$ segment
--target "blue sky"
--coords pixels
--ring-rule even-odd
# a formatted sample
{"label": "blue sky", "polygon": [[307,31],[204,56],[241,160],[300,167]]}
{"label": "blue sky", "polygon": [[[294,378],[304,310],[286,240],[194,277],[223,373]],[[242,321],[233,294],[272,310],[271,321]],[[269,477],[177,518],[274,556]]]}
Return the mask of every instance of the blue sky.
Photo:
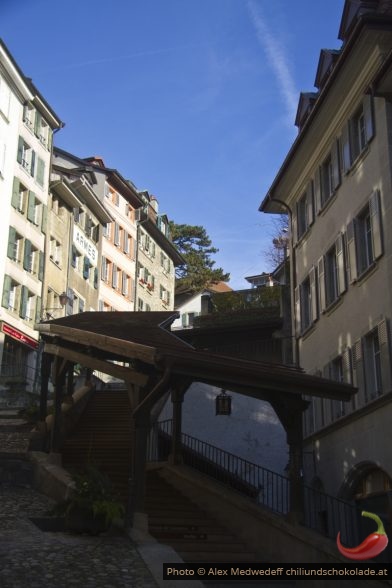
{"label": "blue sky", "polygon": [[0,35],[26,75],[31,78],[66,126],[57,135],[55,144],[81,157],[101,155],[108,167],[114,167],[140,189],[147,189],[159,199],[161,209],[176,223],[202,224],[220,251],[215,257],[216,265],[231,273],[232,288],[247,287],[244,277],[270,269],[263,255],[271,240],[273,229],[270,216],[259,213],[257,209],[297,133],[294,121],[300,91],[312,91],[320,49],[341,47],[337,37],[344,0],[123,0],[68,0],[64,3],[47,0],[2,0],[0,8]]}

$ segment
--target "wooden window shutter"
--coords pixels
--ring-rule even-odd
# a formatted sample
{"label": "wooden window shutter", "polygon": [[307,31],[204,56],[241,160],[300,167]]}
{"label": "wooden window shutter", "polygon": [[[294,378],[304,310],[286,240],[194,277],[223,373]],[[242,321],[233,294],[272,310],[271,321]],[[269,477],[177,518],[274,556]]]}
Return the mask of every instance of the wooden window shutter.
{"label": "wooden window shutter", "polygon": [[44,185],[45,165],[44,161],[39,157],[37,157],[37,174],[36,179],[40,186]]}
{"label": "wooden window shutter", "polygon": [[11,203],[13,207],[18,209],[19,208],[20,200],[20,182],[18,178],[14,177],[13,182],[12,196]]}
{"label": "wooden window shutter", "polygon": [[312,225],[313,224],[315,215],[314,214],[314,190],[313,181],[311,180],[308,184],[306,192],[306,217],[307,225],[308,227]]}
{"label": "wooden window shutter", "polygon": [[337,269],[338,285],[338,295],[339,295],[346,291],[346,272],[344,256],[344,241],[343,234],[339,234],[335,242],[336,258]]}
{"label": "wooden window shutter", "polygon": [[347,273],[349,282],[352,283],[357,279],[358,272],[358,268],[356,248],[356,219],[352,219],[347,226],[346,236],[347,268]]}
{"label": "wooden window shutter", "polygon": [[46,234],[47,228],[47,207],[44,203],[42,206],[42,210],[41,229],[42,233]]}
{"label": "wooden window shutter", "polygon": [[320,211],[322,207],[321,194],[321,182],[320,173],[320,169],[319,167],[316,171],[314,179],[314,196],[315,208],[315,212],[317,215]]}
{"label": "wooden window shutter", "polygon": [[41,281],[43,281],[44,273],[44,269],[45,257],[43,252],[41,250],[39,253],[39,260],[38,279]]}
{"label": "wooden window shutter", "polygon": [[364,371],[363,351],[362,346],[362,340],[358,339],[354,344],[353,355],[353,383],[359,390],[358,394],[359,398],[366,402],[365,378]]}
{"label": "wooden window shutter", "polygon": [[341,182],[340,166],[339,147],[339,142],[337,139],[332,146],[331,154],[332,174],[333,191],[337,189]]}
{"label": "wooden window shutter", "polygon": [[350,140],[349,125],[348,121],[343,128],[342,132],[341,141],[341,151],[342,155],[343,173],[347,173],[351,167],[352,160],[351,156]]}
{"label": "wooden window shutter", "polygon": [[381,214],[380,202],[380,198],[379,191],[375,190],[371,196],[369,200],[369,207],[371,222],[373,244],[374,254],[374,258],[377,259],[383,254],[382,239]]}
{"label": "wooden window shutter", "polygon": [[365,95],[363,102],[363,110],[365,122],[366,141],[369,142],[373,138],[374,134],[373,106],[372,99],[371,95]]}
{"label": "wooden window shutter", "polygon": [[16,233],[16,229],[10,225],[9,230],[8,244],[7,251],[7,256],[11,259],[16,261],[15,256]]}
{"label": "wooden window shutter", "polygon": [[4,280],[2,298],[2,306],[6,308],[8,308],[9,304],[9,300],[11,288],[12,281],[10,276],[6,275],[4,275]]}
{"label": "wooden window shutter", "polygon": [[318,319],[318,306],[317,295],[316,272],[316,268],[313,266],[310,271],[309,276],[310,285],[311,305],[311,321],[314,322]]}
{"label": "wooden window shutter", "polygon": [[390,339],[389,326],[388,322],[385,318],[378,326],[378,335],[380,348],[381,366],[382,390],[384,394],[390,392],[392,387],[391,370],[391,358]]}
{"label": "wooden window shutter", "polygon": [[300,290],[300,286],[295,287],[294,296],[294,301],[295,323],[295,336],[299,336],[301,332],[301,307]]}
{"label": "wooden window shutter", "polygon": [[318,282],[319,304],[320,312],[324,311],[326,307],[326,301],[325,278],[325,266],[324,255],[318,261],[317,265],[318,271]]}
{"label": "wooden window shutter", "polygon": [[28,220],[34,223],[35,223],[35,209],[36,203],[35,194],[31,191],[29,189],[28,196],[28,203],[27,216]]}
{"label": "wooden window shutter", "polygon": [[30,272],[31,270],[31,255],[32,245],[30,241],[31,240],[25,239],[24,244],[24,252],[23,267],[26,271]]}
{"label": "wooden window shutter", "polygon": [[344,382],[348,383],[352,383],[352,365],[351,350],[348,346],[343,350],[342,354],[343,374],[343,378]]}
{"label": "wooden window shutter", "polygon": [[19,311],[19,315],[21,318],[25,318],[27,313],[28,292],[28,288],[26,286],[22,286],[21,289],[21,295]]}

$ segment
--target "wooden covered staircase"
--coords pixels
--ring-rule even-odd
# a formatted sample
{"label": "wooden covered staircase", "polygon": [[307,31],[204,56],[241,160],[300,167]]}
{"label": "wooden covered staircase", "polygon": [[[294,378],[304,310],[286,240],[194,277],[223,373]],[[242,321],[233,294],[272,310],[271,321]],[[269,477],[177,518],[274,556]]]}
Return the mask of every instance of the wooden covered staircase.
{"label": "wooden covered staircase", "polygon": [[131,410],[127,391],[123,389],[111,389],[102,391],[96,391],[91,398],[72,433],[65,441],[62,452],[63,466],[70,472],[81,470],[88,463],[92,463],[111,480],[115,489],[125,504],[128,496],[128,482],[130,474],[131,456]]}

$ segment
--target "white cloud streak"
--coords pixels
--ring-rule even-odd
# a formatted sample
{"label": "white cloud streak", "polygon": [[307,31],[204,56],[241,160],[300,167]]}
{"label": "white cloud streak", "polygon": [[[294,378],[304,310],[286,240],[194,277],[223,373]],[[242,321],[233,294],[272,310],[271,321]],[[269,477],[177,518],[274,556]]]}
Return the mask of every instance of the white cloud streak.
{"label": "white cloud streak", "polygon": [[298,93],[296,89],[294,80],[290,70],[287,57],[285,53],[283,45],[279,43],[278,39],[270,29],[258,6],[254,0],[248,0],[247,4],[251,20],[256,32],[258,40],[266,55],[270,66],[272,69],[277,80],[282,97],[285,103],[286,109],[292,123],[297,109],[298,99]]}

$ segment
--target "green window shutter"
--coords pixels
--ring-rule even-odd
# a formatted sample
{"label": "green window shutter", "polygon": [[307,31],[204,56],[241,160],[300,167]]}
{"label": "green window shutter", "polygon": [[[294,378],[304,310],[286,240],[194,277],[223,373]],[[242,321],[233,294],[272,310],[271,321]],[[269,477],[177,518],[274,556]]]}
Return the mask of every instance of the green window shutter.
{"label": "green window shutter", "polygon": [[32,191],[28,191],[28,205],[27,216],[28,220],[34,223],[35,221],[35,201],[36,203],[35,195]]}
{"label": "green window shutter", "polygon": [[26,286],[22,286],[21,289],[21,297],[20,302],[19,315],[22,319],[26,317],[27,310],[28,294],[28,289]]}
{"label": "green window shutter", "polygon": [[362,344],[362,340],[358,339],[354,344],[353,353],[353,380],[354,386],[358,387],[359,391],[358,392],[356,401],[359,405],[363,405],[367,399],[365,385],[364,366]]}
{"label": "green window shutter", "polygon": [[9,229],[9,234],[7,251],[7,255],[10,259],[15,260],[15,253],[16,235],[16,231],[14,227],[10,226]]}
{"label": "green window shutter", "polygon": [[31,153],[31,159],[30,170],[30,174],[33,178],[34,177],[36,164],[36,154],[34,150],[32,150]]}
{"label": "green window shutter", "polygon": [[46,234],[47,230],[47,207],[44,203],[42,206],[42,210],[41,229],[42,233]]}
{"label": "green window shutter", "polygon": [[336,190],[340,184],[341,180],[340,169],[340,162],[339,143],[337,139],[332,147],[331,154],[332,172],[333,176],[332,181],[333,185],[333,189]]}
{"label": "green window shutter", "polygon": [[10,276],[6,275],[4,277],[4,281],[2,299],[2,306],[6,308],[8,308],[9,304],[9,300],[11,288],[11,285],[12,281]]}
{"label": "green window shutter", "polygon": [[45,163],[42,159],[38,157],[37,160],[37,172],[36,179],[40,186],[43,186],[44,184],[45,164]]}
{"label": "green window shutter", "polygon": [[37,111],[35,113],[35,117],[34,132],[37,137],[39,137],[41,128],[41,124],[42,118],[41,114]]}
{"label": "green window shutter", "polygon": [[89,260],[85,255],[84,259],[83,270],[83,277],[84,279],[88,279],[89,278],[89,274],[90,264]]}
{"label": "green window shutter", "polygon": [[366,95],[363,100],[363,110],[365,122],[366,140],[368,142],[373,138],[374,134],[373,108],[372,99],[371,95]]}
{"label": "green window shutter", "polygon": [[39,253],[39,266],[38,277],[40,281],[43,281],[44,271],[44,267],[45,257],[43,252],[41,250]]}
{"label": "green window shutter", "polygon": [[378,335],[380,348],[381,366],[382,391],[384,394],[390,392],[392,385],[391,362],[390,336],[389,332],[388,323],[385,319],[378,325]]}
{"label": "green window shutter", "polygon": [[35,313],[35,323],[36,323],[40,322],[41,318],[41,297],[37,296],[36,298]]}
{"label": "green window shutter", "polygon": [[357,266],[356,239],[356,219],[352,219],[347,226],[346,236],[347,268],[347,273],[350,283],[353,283],[357,279],[358,271]]}
{"label": "green window shutter", "polygon": [[31,242],[27,239],[25,239],[24,246],[24,252],[23,267],[26,271],[30,272],[31,270]]}
{"label": "green window shutter", "polygon": [[19,194],[20,182],[18,178],[14,177],[13,184],[12,196],[11,203],[14,208],[19,208],[19,204],[20,200]]}
{"label": "green window shutter", "polygon": [[320,169],[319,167],[316,171],[314,179],[314,193],[315,209],[316,215],[320,211],[322,207],[321,202],[321,186],[320,173]]}
{"label": "green window shutter", "polygon": [[67,291],[66,291],[68,299],[67,298],[66,309],[66,315],[68,316],[73,314],[74,293],[73,289],[69,288],[67,288]]}
{"label": "green window shutter", "polygon": [[369,206],[371,221],[372,237],[373,241],[374,255],[374,259],[378,258],[382,255],[383,251],[382,242],[381,221],[380,199],[378,190],[375,190],[371,196],[369,202]]}
{"label": "green window shutter", "polygon": [[343,172],[346,173],[349,171],[352,162],[351,157],[350,139],[349,126],[347,122],[342,131],[341,142],[341,150],[342,156]]}
{"label": "green window shutter", "polygon": [[18,163],[22,164],[23,159],[24,141],[22,137],[20,135],[19,137],[18,144],[17,159]]}
{"label": "green window shutter", "polygon": [[319,299],[319,303],[320,313],[325,310],[326,306],[326,302],[325,279],[325,268],[324,257],[321,257],[318,262],[317,267],[318,265],[318,285]]}
{"label": "green window shutter", "polygon": [[342,233],[337,238],[335,242],[336,256],[337,269],[338,279],[338,295],[342,294],[346,289],[346,275],[344,259],[344,249],[343,245],[344,243]]}
{"label": "green window shutter", "polygon": [[98,278],[99,274],[97,266],[95,269],[94,267],[94,288],[97,289],[98,287]]}
{"label": "green window shutter", "polygon": [[311,321],[314,322],[317,320],[318,316],[317,292],[316,273],[316,269],[313,265],[309,273],[310,288],[311,302]]}
{"label": "green window shutter", "polygon": [[352,364],[351,349],[347,347],[343,350],[342,354],[343,370],[343,381],[347,383],[352,383]]}
{"label": "green window shutter", "polygon": [[312,180],[308,183],[306,193],[306,217],[307,225],[308,227],[312,225],[314,221],[314,199],[313,186],[313,182]]}

